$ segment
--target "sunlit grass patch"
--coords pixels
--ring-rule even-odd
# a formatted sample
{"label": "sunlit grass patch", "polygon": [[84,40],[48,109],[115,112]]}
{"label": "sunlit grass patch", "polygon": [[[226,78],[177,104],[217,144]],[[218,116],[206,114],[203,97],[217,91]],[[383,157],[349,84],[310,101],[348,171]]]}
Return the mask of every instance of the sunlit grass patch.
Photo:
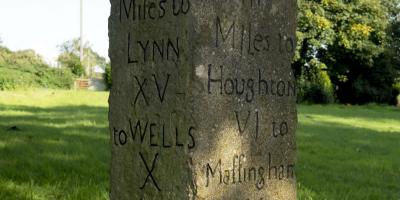
{"label": "sunlit grass patch", "polygon": [[298,177],[300,199],[400,199],[400,109],[387,106],[355,106],[333,105],[326,106],[316,105],[310,106],[300,105],[299,110],[299,128],[297,133],[298,155],[297,173]]}
{"label": "sunlit grass patch", "polygon": [[[37,91],[0,92],[0,199],[88,199],[108,199],[110,150],[107,116],[108,112],[107,100],[108,92],[63,91],[41,90]],[[299,128],[297,132],[298,157],[297,170],[298,189],[299,199],[361,199],[400,199],[400,109],[393,107],[373,105],[369,106],[315,105],[309,106],[299,105]],[[15,126],[16,130],[9,129]]]}
{"label": "sunlit grass patch", "polygon": [[108,173],[110,156],[107,123],[107,104],[108,92],[63,91],[40,90],[36,91],[1,92],[0,93],[0,199],[108,199]]}

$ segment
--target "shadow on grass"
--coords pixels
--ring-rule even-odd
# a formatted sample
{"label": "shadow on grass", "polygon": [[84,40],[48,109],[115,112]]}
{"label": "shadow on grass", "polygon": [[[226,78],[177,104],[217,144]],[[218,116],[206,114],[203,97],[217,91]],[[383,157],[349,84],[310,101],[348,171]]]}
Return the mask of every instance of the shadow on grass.
{"label": "shadow on grass", "polygon": [[[108,177],[110,157],[107,115],[108,109],[104,107],[78,106],[69,106],[45,108],[22,106],[10,106],[0,105],[0,146],[0,199],[31,199],[29,194],[33,193],[36,199],[101,199],[108,193]],[[17,127],[12,129],[9,127]]]}
{"label": "shadow on grass", "polygon": [[[106,199],[108,194],[110,151],[106,107],[78,106],[69,106],[45,108],[37,107],[0,105],[0,173],[0,199],[32,199],[63,199]],[[378,199],[400,199],[400,188],[399,184],[400,176],[400,150],[399,145],[400,133],[383,134],[386,132],[340,123],[313,121],[305,124],[300,121],[297,137],[299,153],[297,167],[300,199]],[[316,106],[304,106],[299,113],[304,116],[311,115],[318,115],[351,118],[360,118],[371,121],[382,120],[394,120],[400,113],[390,108],[384,108],[387,112],[383,112],[377,108],[367,109],[356,107],[349,109],[345,106],[322,107]],[[13,126],[17,127],[20,131],[7,130]]]}
{"label": "shadow on grass", "polygon": [[[400,179],[400,160],[399,156],[400,152],[399,144],[400,138],[400,133],[385,134],[385,132],[368,129],[340,123],[325,122],[321,123],[316,122],[312,123],[301,123],[297,134],[298,148],[298,161],[297,168],[298,182],[300,186],[300,199],[395,199],[400,198],[400,185],[398,184]],[[311,114],[315,114],[315,112],[303,112],[304,115]]]}

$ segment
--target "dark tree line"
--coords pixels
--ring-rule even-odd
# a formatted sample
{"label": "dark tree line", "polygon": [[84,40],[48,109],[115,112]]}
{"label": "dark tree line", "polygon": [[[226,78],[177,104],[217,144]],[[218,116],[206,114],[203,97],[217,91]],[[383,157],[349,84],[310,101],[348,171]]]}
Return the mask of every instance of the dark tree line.
{"label": "dark tree line", "polygon": [[297,36],[298,40],[296,55],[293,66],[300,89],[299,101],[321,103],[338,102],[343,103],[362,104],[371,102],[384,103],[393,103],[398,95],[400,87],[400,15],[400,0],[298,0],[299,16]]}

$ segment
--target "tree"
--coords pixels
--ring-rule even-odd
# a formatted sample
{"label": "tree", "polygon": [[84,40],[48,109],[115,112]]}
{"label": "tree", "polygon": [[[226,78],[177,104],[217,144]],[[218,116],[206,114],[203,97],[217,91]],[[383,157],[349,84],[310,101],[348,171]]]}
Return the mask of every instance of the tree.
{"label": "tree", "polygon": [[104,79],[105,82],[108,89],[110,89],[112,85],[111,67],[111,63],[107,63],[105,68]]}
{"label": "tree", "polygon": [[297,78],[300,79],[310,80],[309,72],[316,71],[312,63],[316,60],[326,66],[326,70],[335,88],[335,93],[339,101],[345,103],[366,103],[372,101],[383,102],[387,102],[390,97],[387,96],[395,78],[387,73],[394,71],[392,66],[382,62],[383,58],[391,40],[391,36],[389,32],[391,15],[395,9],[397,0],[312,0],[302,0],[298,2],[300,7],[298,33],[298,45],[293,67]]}
{"label": "tree", "polygon": [[391,16],[390,19],[390,31],[389,31],[391,38],[386,55],[389,61],[389,65],[394,69],[393,71],[393,75],[395,79],[395,81],[393,85],[393,94],[392,103],[395,104],[400,105],[400,102],[398,96],[400,93],[400,1],[398,0],[388,0],[387,4],[390,9]]}
{"label": "tree", "polygon": [[16,89],[39,88],[54,88],[70,89],[73,83],[73,74],[68,70],[52,68],[45,61],[42,57],[33,50],[30,49],[26,50],[12,51],[4,46],[0,46],[0,90],[12,90]]}
{"label": "tree", "polygon": [[85,71],[84,67],[81,62],[79,56],[78,56],[73,53],[66,52],[61,54],[60,54],[58,58],[58,61],[63,67],[68,68],[70,69],[73,74],[80,77],[85,75]]}
{"label": "tree", "polygon": [[[104,68],[106,64],[106,59],[94,51],[91,47],[90,43],[86,42],[84,45],[84,57],[82,62],[80,62],[80,39],[73,39],[68,41],[67,41],[58,46],[61,53],[58,58],[58,62],[62,65],[61,66],[70,68],[75,74],[79,76],[86,75],[90,76],[93,72],[95,65],[100,66]],[[86,71],[85,69],[86,66]]]}

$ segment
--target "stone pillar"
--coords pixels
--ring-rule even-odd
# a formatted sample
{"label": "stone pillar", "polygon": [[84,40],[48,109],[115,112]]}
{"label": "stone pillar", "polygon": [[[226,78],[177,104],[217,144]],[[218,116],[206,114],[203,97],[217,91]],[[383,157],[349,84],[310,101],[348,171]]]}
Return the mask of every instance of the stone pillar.
{"label": "stone pillar", "polygon": [[296,199],[296,181],[294,172],[296,156],[295,131],[297,124],[295,79],[290,66],[296,45],[295,34],[297,6],[295,0],[111,0],[111,15],[109,19],[109,31],[113,86],[110,93],[110,110],[109,114],[112,155],[110,196],[112,200],[145,199],[236,199],[245,200]]}

